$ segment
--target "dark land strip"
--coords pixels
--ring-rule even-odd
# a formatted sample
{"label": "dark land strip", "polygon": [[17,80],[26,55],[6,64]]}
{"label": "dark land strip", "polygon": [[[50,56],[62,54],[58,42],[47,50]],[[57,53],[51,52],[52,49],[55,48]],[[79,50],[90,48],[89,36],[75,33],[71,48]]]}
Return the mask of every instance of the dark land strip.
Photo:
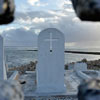
{"label": "dark land strip", "polygon": [[[100,52],[93,52],[81,51],[68,51],[66,50],[63,52],[67,53],[71,53],[78,54],[85,54],[96,55],[100,55]],[[27,51],[39,51],[37,50],[24,50]],[[49,51],[52,52],[52,50]]]}

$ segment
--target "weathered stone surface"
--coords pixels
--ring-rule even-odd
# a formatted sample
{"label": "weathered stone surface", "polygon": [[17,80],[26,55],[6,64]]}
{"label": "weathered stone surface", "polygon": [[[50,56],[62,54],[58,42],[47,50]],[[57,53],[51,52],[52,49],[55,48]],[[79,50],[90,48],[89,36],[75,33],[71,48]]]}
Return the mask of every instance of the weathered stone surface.
{"label": "weathered stone surface", "polygon": [[5,66],[4,55],[4,45],[3,38],[4,37],[0,36],[0,80],[6,80],[7,79],[7,75]]}
{"label": "weathered stone surface", "polygon": [[68,70],[74,70],[74,64],[68,64]]}
{"label": "weathered stone surface", "polygon": [[77,71],[87,71],[87,64],[85,63],[75,63],[74,66],[74,70]]}
{"label": "weathered stone surface", "polygon": [[19,85],[20,84],[15,81],[10,82],[8,81],[0,81],[0,100],[24,100],[24,98],[23,94],[21,90],[21,86]]}
{"label": "weathered stone surface", "polygon": [[[50,29],[46,29],[39,34],[38,43],[38,56],[37,73],[37,92],[42,93],[53,93],[57,92],[57,93],[61,92],[65,92],[64,81],[64,43],[65,41],[63,33],[62,33],[58,30],[54,28],[48,28]],[[58,77],[60,78],[57,78]]]}
{"label": "weathered stone surface", "polygon": [[66,96],[53,96],[41,97],[35,97],[37,98],[33,97],[35,98],[29,97],[31,98],[27,97],[23,100],[78,100],[77,97],[77,96],[72,95],[68,95]]}

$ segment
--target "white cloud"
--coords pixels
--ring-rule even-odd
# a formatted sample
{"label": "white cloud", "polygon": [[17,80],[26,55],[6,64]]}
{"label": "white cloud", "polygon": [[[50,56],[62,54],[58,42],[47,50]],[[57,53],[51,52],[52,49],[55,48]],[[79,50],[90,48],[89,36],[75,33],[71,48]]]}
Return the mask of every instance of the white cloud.
{"label": "white cloud", "polygon": [[45,19],[43,18],[39,18],[37,17],[33,19],[32,22],[37,23],[41,23],[45,22]]}
{"label": "white cloud", "polygon": [[60,5],[60,6],[62,9],[72,13],[74,12],[71,1],[69,0],[63,0],[63,1]]}
{"label": "white cloud", "polygon": [[65,10],[69,12],[73,12],[72,13],[74,12],[73,8],[66,8]]}
{"label": "white cloud", "polygon": [[68,14],[62,11],[60,11],[56,12],[58,11],[48,10],[48,13],[53,15],[53,16],[66,17],[68,16]]}
{"label": "white cloud", "polygon": [[41,31],[40,29],[39,29],[35,29],[35,32],[38,36]]}
{"label": "white cloud", "polygon": [[11,27],[13,26],[7,27],[2,28],[2,25],[1,27],[0,34],[3,34],[4,31],[8,31],[14,29],[16,29],[16,27]]}
{"label": "white cloud", "polygon": [[49,4],[47,3],[43,3],[39,1],[41,0],[28,0],[28,3],[33,6],[47,6]]}
{"label": "white cloud", "polygon": [[43,3],[39,2],[35,5],[39,7],[41,7],[39,6],[44,7],[48,5],[48,3]]}
{"label": "white cloud", "polygon": [[29,29],[28,31],[25,27],[23,28],[14,29],[8,30],[3,32],[2,36],[4,37],[5,43],[4,41],[5,44],[3,45],[8,46],[33,46],[34,47],[35,46],[36,48],[37,42],[37,36],[34,31]]}
{"label": "white cloud", "polygon": [[30,29],[30,27],[25,26],[21,27],[27,31],[31,30]]}
{"label": "white cloud", "polygon": [[75,17],[71,20],[75,22],[80,22],[81,23],[80,19],[77,17]]}
{"label": "white cloud", "polygon": [[31,24],[32,23],[31,19],[26,19],[21,18],[17,19],[17,22],[23,24]]}
{"label": "white cloud", "polygon": [[[35,31],[35,34],[39,34],[40,31],[46,28],[56,28],[63,32],[65,36],[66,40],[66,46],[71,47],[77,46],[77,47],[81,46],[85,47],[87,45],[92,44],[92,42],[91,43],[88,41],[96,41],[94,42],[94,44],[97,43],[97,42],[95,42],[100,40],[99,38],[100,36],[100,23],[87,23],[82,22],[76,17],[74,13],[71,13],[65,10],[58,10],[52,11],[54,10],[51,10],[47,11],[39,11],[24,13],[18,13],[15,23],[23,28],[19,30],[19,32],[18,29],[12,29],[14,28],[10,27],[7,29],[3,29],[7,31],[5,36],[7,37],[6,39],[10,41],[12,41],[13,38],[10,37],[16,37],[17,37],[17,40],[20,35],[22,36],[25,32],[25,34],[28,38],[28,34],[34,33]],[[16,33],[16,35],[14,35],[13,36],[13,32],[15,34],[15,31]],[[98,44],[96,45],[99,45],[100,42],[99,41]],[[18,38],[17,36],[17,31],[18,33]],[[19,34],[22,32],[23,32],[23,34]],[[14,42],[10,42],[8,43],[12,43]],[[5,32],[2,33],[5,34]],[[36,38],[35,36],[34,40]],[[30,36],[29,37],[31,40]],[[15,39],[17,42],[16,38]],[[16,26],[14,27],[16,28]],[[20,39],[21,41],[21,38]]]}
{"label": "white cloud", "polygon": [[64,4],[68,4],[71,5],[72,4],[70,0],[65,0],[64,3]]}
{"label": "white cloud", "polygon": [[77,44],[74,42],[68,42],[70,43],[65,43],[65,47],[73,47]]}
{"label": "white cloud", "polygon": [[38,0],[28,0],[28,3],[33,6],[40,1]]}
{"label": "white cloud", "polygon": [[29,17],[25,19],[21,18],[17,19],[17,23],[18,22],[21,24],[26,24],[30,25],[34,23],[36,23],[36,24],[45,22],[45,18],[41,18],[37,17],[33,18]]}

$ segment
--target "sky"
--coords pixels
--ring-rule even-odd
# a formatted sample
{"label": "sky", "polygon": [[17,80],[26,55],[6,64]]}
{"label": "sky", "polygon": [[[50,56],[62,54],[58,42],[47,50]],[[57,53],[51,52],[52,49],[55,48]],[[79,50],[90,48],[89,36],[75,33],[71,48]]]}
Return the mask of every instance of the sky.
{"label": "sky", "polygon": [[64,33],[66,41],[65,46],[69,48],[100,48],[100,26],[99,22],[94,23],[92,22],[82,22],[76,15],[72,7],[70,0],[15,0],[16,11],[15,12],[15,18],[14,22],[8,25],[4,25],[0,26],[0,33],[4,38],[5,42],[5,46],[29,46],[36,47],[37,45],[37,39],[39,32],[45,29],[46,28],[56,28],[60,30],[60,31]]}

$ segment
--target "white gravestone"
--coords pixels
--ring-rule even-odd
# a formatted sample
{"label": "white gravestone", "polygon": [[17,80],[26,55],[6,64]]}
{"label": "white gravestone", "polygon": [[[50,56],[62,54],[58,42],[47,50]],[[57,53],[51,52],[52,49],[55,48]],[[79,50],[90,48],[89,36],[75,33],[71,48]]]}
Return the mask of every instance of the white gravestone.
{"label": "white gravestone", "polygon": [[6,80],[7,78],[5,65],[4,60],[4,51],[3,38],[4,37],[0,36],[0,80]]}
{"label": "white gravestone", "polygon": [[37,74],[37,92],[42,93],[60,93],[65,92],[64,81],[64,45],[65,41],[64,36],[61,32],[56,29],[52,28],[48,28],[50,29],[47,29],[43,31],[39,34],[38,41],[38,57]]}
{"label": "white gravestone", "polygon": [[88,64],[84,63],[80,62],[82,63],[75,63],[74,68],[75,71],[87,71],[87,65]]}
{"label": "white gravestone", "polygon": [[68,70],[73,70],[74,68],[74,64],[68,64]]}

